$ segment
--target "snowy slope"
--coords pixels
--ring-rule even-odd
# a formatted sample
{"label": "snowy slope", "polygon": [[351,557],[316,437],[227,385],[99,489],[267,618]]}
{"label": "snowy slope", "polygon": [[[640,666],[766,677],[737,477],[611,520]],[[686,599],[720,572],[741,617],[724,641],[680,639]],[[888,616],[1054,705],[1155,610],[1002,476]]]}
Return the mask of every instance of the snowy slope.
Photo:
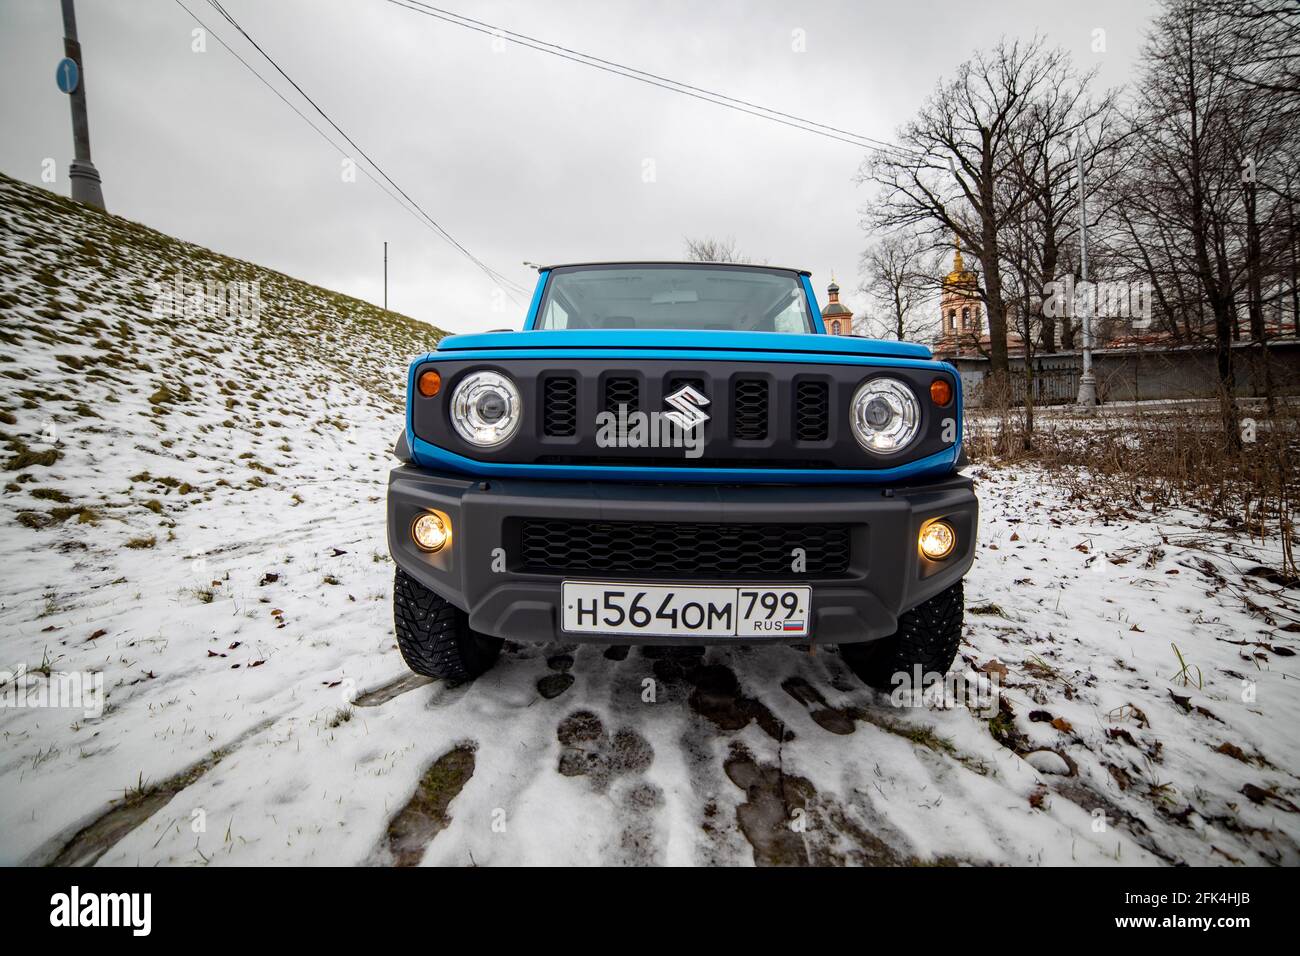
{"label": "snowy slope", "polygon": [[[1277,561],[1267,545],[1199,535],[1193,514],[1117,522],[1079,509],[1036,473],[981,469],[982,545],[967,587],[966,670],[1007,675],[1001,707],[896,706],[854,678],[833,650],[711,648],[703,652],[584,647],[508,647],[497,667],[468,687],[408,678],[392,640],[383,497],[406,360],[435,342],[437,331],[0,179],[0,307],[3,311],[0,417],[8,446],[0,527],[0,670],[102,673],[108,698],[104,712],[0,707],[0,863],[97,862],[104,864],[904,863],[1295,865],[1300,859],[1296,590],[1246,572]],[[190,275],[261,282],[259,319],[157,318],[151,281],[171,281],[179,269]]]}

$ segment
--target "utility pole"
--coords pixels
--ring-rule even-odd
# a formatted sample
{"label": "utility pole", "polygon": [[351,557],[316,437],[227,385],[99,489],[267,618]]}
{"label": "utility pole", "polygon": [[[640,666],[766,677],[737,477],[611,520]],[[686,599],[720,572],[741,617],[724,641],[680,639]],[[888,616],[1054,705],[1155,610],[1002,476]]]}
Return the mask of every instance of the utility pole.
{"label": "utility pole", "polygon": [[74,200],[104,209],[105,205],[101,187],[101,178],[91,159],[85,90],[85,74],[77,32],[73,0],[61,0],[64,31],[64,46],[65,56],[76,64],[75,87],[69,91],[74,144],[74,158],[69,167],[71,195]]}
{"label": "utility pole", "polygon": [[[1092,298],[1088,284],[1086,188],[1083,158],[1083,137],[1079,134],[1076,138],[1077,171],[1079,187],[1080,233],[1081,241],[1080,282],[1083,304],[1082,313],[1083,335],[1082,372],[1077,400],[1077,405],[1090,410],[1095,407],[1097,400],[1095,374],[1092,367]],[[1076,295],[1076,303],[1081,296]]]}
{"label": "utility pole", "polygon": [[387,248],[388,244],[386,240],[383,245],[384,249],[383,274],[384,282],[384,308],[386,312],[388,308],[388,292],[387,269]]}

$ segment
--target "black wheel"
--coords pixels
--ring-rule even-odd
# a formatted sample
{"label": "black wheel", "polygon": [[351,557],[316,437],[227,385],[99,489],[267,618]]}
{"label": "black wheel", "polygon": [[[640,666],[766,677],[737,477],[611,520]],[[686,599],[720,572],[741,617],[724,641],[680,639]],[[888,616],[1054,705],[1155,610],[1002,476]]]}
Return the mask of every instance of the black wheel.
{"label": "black wheel", "polygon": [[923,675],[947,673],[955,658],[961,636],[964,608],[963,583],[960,581],[900,617],[897,631],[888,638],[869,642],[840,645],[841,656],[853,671],[866,683],[879,689],[893,689],[895,674],[901,672],[911,676],[918,663]]}
{"label": "black wheel", "polygon": [[411,670],[422,675],[458,681],[471,680],[486,671],[495,662],[503,643],[502,639],[481,634],[469,629],[467,615],[407,574],[399,567],[395,573],[394,596],[394,613],[396,637],[401,654]]}

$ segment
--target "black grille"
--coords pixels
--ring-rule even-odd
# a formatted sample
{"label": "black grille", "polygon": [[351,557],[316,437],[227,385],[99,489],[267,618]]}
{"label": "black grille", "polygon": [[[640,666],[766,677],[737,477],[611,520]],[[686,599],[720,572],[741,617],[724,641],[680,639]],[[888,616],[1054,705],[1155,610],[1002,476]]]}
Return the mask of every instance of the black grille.
{"label": "black grille", "polygon": [[768,383],[762,379],[736,379],[733,390],[733,438],[745,440],[761,440],[767,438],[768,422]]}
{"label": "black grille", "polygon": [[803,381],[797,384],[794,405],[795,418],[794,427],[797,441],[825,441],[828,437],[829,416],[827,384],[823,382]]}
{"label": "black grille", "polygon": [[605,410],[617,412],[620,405],[626,405],[628,412],[638,411],[639,407],[639,384],[636,378],[628,377],[608,377],[605,383]]}
{"label": "black grille", "polygon": [[[736,524],[669,522],[593,522],[562,519],[520,519],[520,571],[545,574],[632,575],[709,579],[756,578],[780,579],[842,576],[848,572],[850,557],[850,526],[845,524]],[[803,549],[805,568],[800,572],[791,571],[796,549]]]}
{"label": "black grille", "polygon": [[553,437],[571,437],[576,434],[577,414],[577,381],[571,377],[553,377],[545,380],[544,387],[543,416],[543,431],[545,435]]}

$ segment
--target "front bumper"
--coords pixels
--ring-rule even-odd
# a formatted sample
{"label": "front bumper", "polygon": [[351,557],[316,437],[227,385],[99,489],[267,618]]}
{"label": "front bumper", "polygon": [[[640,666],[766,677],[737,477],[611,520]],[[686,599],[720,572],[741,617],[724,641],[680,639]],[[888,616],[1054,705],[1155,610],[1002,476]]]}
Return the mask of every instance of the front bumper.
{"label": "front bumper", "polygon": [[[844,523],[853,527],[848,570],[832,577],[809,575],[780,582],[812,586],[812,640],[830,645],[885,638],[896,630],[898,616],[962,579],[973,561],[979,507],[969,478],[958,476],[896,488],[838,485],[808,486],[641,484],[504,479],[468,480],[404,465],[391,471],[388,501],[389,550],[400,568],[468,614],[471,628],[518,642],[587,642],[679,644],[684,642],[803,643],[808,637],[693,638],[605,636],[564,632],[560,628],[561,585],[566,576],[521,570],[508,527],[511,521],[532,518],[608,521],[732,523]],[[429,511],[440,512],[452,525],[451,544],[436,555],[423,552],[412,543],[410,529],[415,517]],[[918,551],[917,537],[924,522],[943,516],[958,532],[955,553],[938,563],[928,560]],[[674,580],[655,578],[654,584],[767,584],[760,575],[754,579],[692,577]],[[636,574],[609,574],[609,581],[637,582]],[[602,575],[572,574],[571,579],[602,580]]]}

